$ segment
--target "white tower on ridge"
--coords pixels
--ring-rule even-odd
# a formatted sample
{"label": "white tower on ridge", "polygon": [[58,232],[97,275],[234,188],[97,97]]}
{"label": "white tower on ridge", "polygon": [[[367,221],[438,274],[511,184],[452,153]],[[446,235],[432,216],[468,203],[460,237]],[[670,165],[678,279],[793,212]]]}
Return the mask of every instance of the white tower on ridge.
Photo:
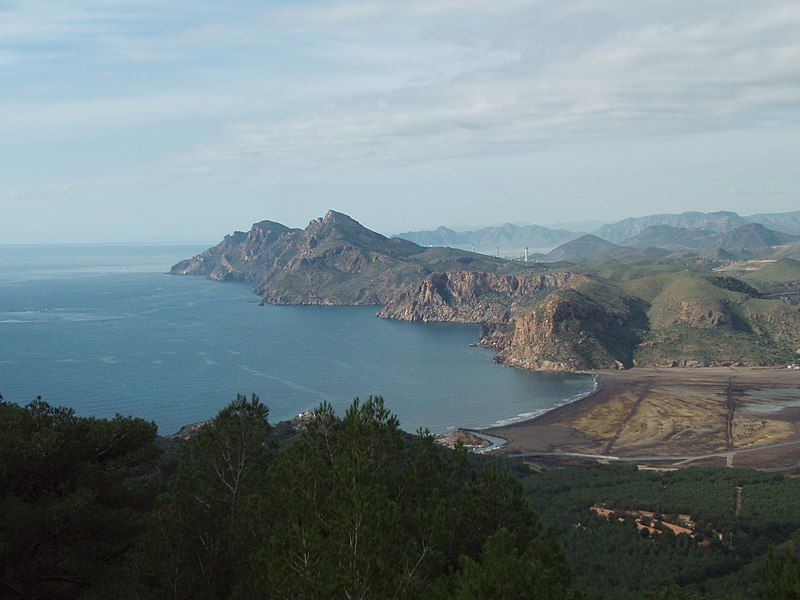
{"label": "white tower on ridge", "polygon": [[529,258],[529,253],[528,246],[526,246],[524,250],[524,262],[527,263]]}

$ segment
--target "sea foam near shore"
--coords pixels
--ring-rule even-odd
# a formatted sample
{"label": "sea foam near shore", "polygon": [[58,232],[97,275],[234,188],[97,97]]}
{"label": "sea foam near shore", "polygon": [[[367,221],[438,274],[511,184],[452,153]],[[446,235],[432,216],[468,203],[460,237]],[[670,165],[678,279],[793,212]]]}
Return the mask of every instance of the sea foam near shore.
{"label": "sea foam near shore", "polygon": [[500,427],[535,419],[556,409],[575,402],[592,395],[598,390],[598,376],[594,373],[592,388],[586,392],[581,392],[568,397],[561,401],[556,403],[550,407],[539,409],[532,411],[518,414],[512,417],[498,420],[486,427],[481,428],[478,430]]}

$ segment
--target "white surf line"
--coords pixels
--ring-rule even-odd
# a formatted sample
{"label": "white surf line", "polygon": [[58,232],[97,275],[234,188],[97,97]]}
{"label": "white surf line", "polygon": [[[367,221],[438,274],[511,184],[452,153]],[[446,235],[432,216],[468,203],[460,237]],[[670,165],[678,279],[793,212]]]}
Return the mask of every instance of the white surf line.
{"label": "white surf line", "polygon": [[273,375],[268,374],[251,368],[244,365],[238,365],[240,369],[260,377],[276,381],[288,387],[314,395],[326,401],[332,401],[331,397],[323,393],[308,387],[300,385]]}

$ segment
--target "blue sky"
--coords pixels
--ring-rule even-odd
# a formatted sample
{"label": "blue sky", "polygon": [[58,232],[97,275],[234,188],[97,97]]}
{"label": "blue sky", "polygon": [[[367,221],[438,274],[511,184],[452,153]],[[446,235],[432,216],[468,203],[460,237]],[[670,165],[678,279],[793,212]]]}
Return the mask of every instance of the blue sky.
{"label": "blue sky", "polygon": [[795,0],[647,1],[412,0],[408,2],[107,2],[0,2],[0,242],[211,241],[266,217],[300,227],[329,208],[347,212],[368,226],[388,233],[431,226],[614,219],[655,212],[730,209],[745,213],[800,210],[800,4]]}

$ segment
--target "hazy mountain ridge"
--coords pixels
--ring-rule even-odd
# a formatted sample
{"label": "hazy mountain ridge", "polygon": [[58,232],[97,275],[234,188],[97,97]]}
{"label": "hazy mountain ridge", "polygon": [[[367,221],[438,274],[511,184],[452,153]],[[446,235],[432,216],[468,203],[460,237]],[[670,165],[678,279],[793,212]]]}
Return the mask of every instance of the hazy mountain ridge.
{"label": "hazy mountain ridge", "polygon": [[604,225],[592,233],[608,241],[619,243],[643,233],[648,227],[666,225],[676,228],[705,231],[715,233],[728,233],[750,223],[756,223],[778,232],[794,235],[800,235],[800,211],[781,213],[771,213],[759,214],[743,217],[732,211],[700,212],[688,211],[678,214],[669,213],[627,218],[617,222]]}
{"label": "hazy mountain ridge", "polygon": [[746,217],[748,221],[761,224],[771,229],[785,233],[795,235],[800,235],[800,211],[794,211],[785,213],[771,213],[757,214]]}
{"label": "hazy mountain ridge", "polygon": [[[594,236],[619,245],[643,248],[650,246],[676,250],[698,250],[712,248],[721,238],[712,234],[725,234],[750,224],[759,224],[775,232],[792,235],[800,235],[800,211],[781,213],[764,213],[744,217],[732,211],[700,212],[696,210],[680,213],[668,213],[626,218],[620,221],[604,224],[589,233]],[[442,226],[433,230],[411,231],[395,235],[422,246],[439,246],[469,249],[492,255],[499,249],[503,253],[521,254],[526,245],[532,252],[539,251],[547,252],[559,246],[582,237],[586,233],[557,226],[549,227],[532,224],[523,225],[507,223],[502,225],[462,231]],[[659,229],[647,232],[650,227],[660,228],[660,236],[656,234]],[[675,234],[678,238],[670,238],[671,234]],[[722,249],[729,244],[721,244]]]}
{"label": "hazy mountain ridge", "polygon": [[592,233],[601,238],[614,243],[620,243],[641,233],[650,226],[657,225],[669,225],[676,228],[697,229],[703,229],[708,231],[726,233],[748,222],[735,212],[723,211],[708,213],[690,211],[679,214],[659,214],[640,217],[631,217],[603,226]]}
{"label": "hazy mountain ridge", "polygon": [[476,230],[460,232],[444,227],[429,231],[413,231],[401,233],[396,236],[423,246],[445,246],[469,248],[474,244],[476,251],[493,254],[499,246],[501,253],[510,251],[521,253],[526,246],[531,249],[538,248],[551,248],[577,237],[581,234],[563,229],[553,229],[537,225],[518,225],[507,223],[502,225],[482,228]]}

